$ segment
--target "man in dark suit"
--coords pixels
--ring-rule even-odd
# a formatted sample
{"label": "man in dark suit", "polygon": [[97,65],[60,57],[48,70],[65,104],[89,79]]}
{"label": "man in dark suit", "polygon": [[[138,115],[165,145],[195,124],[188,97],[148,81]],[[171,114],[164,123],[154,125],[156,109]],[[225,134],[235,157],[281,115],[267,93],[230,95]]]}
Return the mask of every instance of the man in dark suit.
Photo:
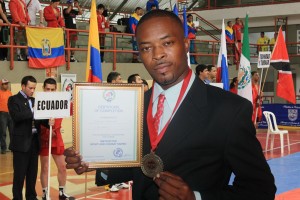
{"label": "man in dark suit", "polygon": [[35,189],[38,167],[38,158],[40,146],[40,141],[39,137],[40,129],[40,124],[42,123],[47,127],[47,121],[39,121],[33,119],[33,114],[34,100],[33,96],[37,83],[36,79],[32,76],[26,76],[22,78],[21,84],[22,90],[17,94],[10,97],[8,101],[8,106],[10,114],[14,124],[11,144],[10,148],[13,153],[13,166],[14,170],[13,185],[13,200],[23,200],[22,192],[24,181],[26,176],[26,193],[25,195],[27,200],[36,200],[37,195]]}
{"label": "man in dark suit", "polygon": [[[143,171],[139,168],[126,169],[126,174],[119,169],[109,170],[107,176],[103,176],[103,182],[112,183],[133,180],[133,199],[145,199],[149,200],[160,199],[180,199],[191,200],[195,199],[210,200],[274,200],[276,189],[274,182],[274,178],[263,155],[261,146],[256,137],[255,130],[251,120],[252,106],[248,100],[215,87],[204,84],[192,73],[187,63],[187,53],[189,46],[188,42],[184,37],[182,23],[176,15],[166,11],[159,10],[147,13],[139,22],[136,34],[141,59],[147,70],[155,81],[153,88],[145,94],[145,100],[143,146],[144,163],[142,167]],[[82,173],[88,170],[88,163],[82,163],[79,153],[69,149],[65,151],[67,168],[74,168],[77,173]],[[158,171],[154,178],[147,177],[143,173],[147,174],[147,168],[158,168],[159,164],[152,165],[157,161],[157,163],[163,162],[164,168],[163,172]],[[148,166],[145,161],[149,153],[154,157]],[[232,172],[235,176],[233,184],[229,186],[229,180]]]}

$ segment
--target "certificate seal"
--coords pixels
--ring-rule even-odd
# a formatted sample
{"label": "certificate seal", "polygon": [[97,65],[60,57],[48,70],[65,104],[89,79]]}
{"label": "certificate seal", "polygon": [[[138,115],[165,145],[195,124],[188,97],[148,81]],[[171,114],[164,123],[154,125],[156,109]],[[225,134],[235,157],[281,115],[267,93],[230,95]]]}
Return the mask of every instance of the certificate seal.
{"label": "certificate seal", "polygon": [[123,155],[123,150],[120,148],[116,148],[113,153],[115,157],[122,157]]}
{"label": "certificate seal", "polygon": [[146,155],[142,158],[142,163],[141,168],[143,173],[147,176],[151,178],[155,177],[157,174],[163,171],[163,163],[160,157],[158,156],[153,152],[150,153]]}

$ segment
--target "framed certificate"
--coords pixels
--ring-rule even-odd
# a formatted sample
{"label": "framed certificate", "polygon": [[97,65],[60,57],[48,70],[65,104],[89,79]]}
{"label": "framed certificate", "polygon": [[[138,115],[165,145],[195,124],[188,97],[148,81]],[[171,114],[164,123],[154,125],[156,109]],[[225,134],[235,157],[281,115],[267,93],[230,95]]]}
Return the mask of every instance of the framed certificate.
{"label": "framed certificate", "polygon": [[78,150],[83,157],[83,161],[89,163],[89,168],[102,168],[125,167],[137,167],[141,166],[142,148],[143,108],[144,96],[143,84],[113,84],[91,83],[74,83],[73,93],[74,97],[73,110],[73,145],[74,149]]}

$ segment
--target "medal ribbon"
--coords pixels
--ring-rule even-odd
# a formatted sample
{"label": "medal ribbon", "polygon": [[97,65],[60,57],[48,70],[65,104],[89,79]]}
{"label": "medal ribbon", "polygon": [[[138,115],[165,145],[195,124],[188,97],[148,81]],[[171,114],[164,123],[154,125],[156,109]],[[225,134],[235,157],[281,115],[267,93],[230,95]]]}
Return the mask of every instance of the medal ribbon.
{"label": "medal ribbon", "polygon": [[151,146],[151,151],[154,152],[157,147],[157,146],[165,133],[166,130],[169,125],[173,115],[178,108],[181,101],[185,93],[187,88],[192,74],[192,70],[190,68],[189,71],[185,78],[184,79],[176,104],[169,119],[162,130],[160,132],[157,136],[157,134],[155,130],[154,123],[154,119],[152,115],[153,99],[153,90],[152,92],[149,105],[148,108],[147,115],[147,119],[148,129]]}

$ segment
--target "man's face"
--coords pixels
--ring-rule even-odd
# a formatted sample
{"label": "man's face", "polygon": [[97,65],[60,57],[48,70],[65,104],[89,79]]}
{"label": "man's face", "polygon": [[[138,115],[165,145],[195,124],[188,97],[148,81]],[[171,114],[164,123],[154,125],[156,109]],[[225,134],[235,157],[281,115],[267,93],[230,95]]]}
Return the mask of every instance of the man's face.
{"label": "man's face", "polygon": [[22,86],[22,90],[28,97],[32,97],[35,91],[36,87],[36,84],[38,84],[30,81],[28,81],[26,85],[22,85],[21,88]]}
{"label": "man's face", "polygon": [[122,83],[122,77],[120,75],[114,80],[112,80],[112,83]]}
{"label": "man's face", "polygon": [[135,76],[135,83],[139,84],[142,83],[143,83],[143,82],[140,76]]}
{"label": "man's face", "polygon": [[190,16],[186,19],[188,19],[188,22],[193,22],[193,16]]}
{"label": "man's face", "polygon": [[154,80],[159,84],[165,89],[167,89],[180,82],[185,77],[188,72],[189,68],[187,62],[187,53],[189,46],[188,41],[184,37],[182,27],[175,20],[168,17],[154,17],[156,18],[149,19],[139,26],[136,35],[137,40],[139,48],[140,57],[145,67]]}
{"label": "man's face", "polygon": [[236,20],[236,24],[241,24],[241,19],[239,18],[237,19]]}
{"label": "man's face", "polygon": [[45,87],[43,87],[44,92],[55,92],[56,90],[56,85],[54,84],[46,84]]}
{"label": "man's face", "polygon": [[143,14],[143,9],[140,9],[136,11],[137,15],[142,16]]}
{"label": "man's face", "polygon": [[228,26],[231,27],[233,26],[232,22],[229,22]]}
{"label": "man's face", "polygon": [[1,84],[1,89],[5,91],[8,90],[8,83],[5,83]]}
{"label": "man's face", "polygon": [[258,81],[259,79],[260,78],[258,73],[254,73],[256,74],[253,74],[252,78],[254,81]]}
{"label": "man's face", "polygon": [[53,7],[56,8],[57,8],[60,3],[61,2],[53,2]]}
{"label": "man's face", "polygon": [[261,37],[263,38],[264,37],[264,33],[261,33]]}
{"label": "man's face", "polygon": [[215,79],[217,74],[217,68],[216,67],[212,67],[210,73],[209,71],[209,75],[211,79]]}
{"label": "man's face", "polygon": [[200,71],[199,78],[202,80],[208,79],[209,75],[209,73],[208,69],[204,69],[201,73]]}

